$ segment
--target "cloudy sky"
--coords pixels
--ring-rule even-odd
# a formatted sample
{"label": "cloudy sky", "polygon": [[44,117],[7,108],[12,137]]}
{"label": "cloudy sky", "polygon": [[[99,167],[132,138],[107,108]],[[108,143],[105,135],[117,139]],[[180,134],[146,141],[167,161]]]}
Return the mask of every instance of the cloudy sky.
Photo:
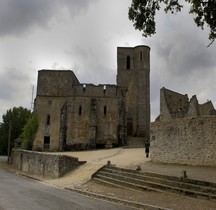
{"label": "cloudy sky", "polygon": [[32,87],[36,90],[37,78],[37,71],[41,69],[70,69],[74,71],[80,82],[97,84],[102,83],[116,84],[116,69],[117,63],[116,56],[117,46],[125,46],[132,47],[138,45],[147,45],[151,47],[151,98],[152,122],[159,113],[159,93],[161,86],[172,90],[189,96],[196,95],[200,103],[204,103],[209,99],[216,105],[216,81],[216,43],[208,48],[208,30],[203,31],[195,26],[192,15],[188,15],[188,6],[186,5],[182,12],[177,15],[166,15],[161,11],[157,16],[157,34],[149,38],[142,37],[141,32],[135,30],[127,15],[131,0],[37,0],[0,0],[0,114],[0,118],[9,109],[15,106],[21,106],[31,109]]}

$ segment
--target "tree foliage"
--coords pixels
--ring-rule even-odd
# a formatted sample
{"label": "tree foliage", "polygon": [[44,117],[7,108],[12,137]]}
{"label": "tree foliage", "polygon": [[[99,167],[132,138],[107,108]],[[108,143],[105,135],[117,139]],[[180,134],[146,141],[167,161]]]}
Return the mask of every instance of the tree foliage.
{"label": "tree foliage", "polygon": [[[164,4],[164,11],[174,13],[180,12],[183,6],[178,0],[132,0],[131,6],[128,13],[129,19],[133,22],[135,29],[142,31],[144,37],[150,36],[156,32],[156,26],[155,19],[156,11],[159,11]],[[216,38],[216,0],[208,0],[204,1],[196,0],[184,0],[191,5],[190,9],[190,13],[195,14],[194,20],[197,26],[204,29],[205,24],[210,30],[209,34],[210,46]]]}
{"label": "tree foliage", "polygon": [[23,127],[27,122],[31,115],[31,111],[25,108],[21,107],[15,107],[12,109],[7,110],[6,114],[3,114],[2,119],[3,119],[3,123],[0,124],[0,154],[6,155],[7,153],[8,142],[9,130],[9,125],[11,121],[11,135],[10,148],[13,148],[14,146],[14,141],[21,135]]}
{"label": "tree foliage", "polygon": [[22,148],[24,149],[31,150],[33,145],[33,141],[34,139],[39,126],[38,116],[35,114],[33,114],[31,118],[30,118],[26,124],[23,129],[23,131],[20,137],[22,141]]}

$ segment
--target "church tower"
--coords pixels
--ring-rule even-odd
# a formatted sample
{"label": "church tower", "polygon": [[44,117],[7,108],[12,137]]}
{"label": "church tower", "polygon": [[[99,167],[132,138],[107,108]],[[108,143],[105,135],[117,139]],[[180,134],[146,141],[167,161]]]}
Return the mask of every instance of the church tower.
{"label": "church tower", "polygon": [[127,113],[127,135],[130,136],[144,137],[145,141],[149,141],[150,135],[150,47],[141,45],[143,46],[129,47],[118,47],[117,52],[117,85],[120,86],[125,87],[127,91],[126,95]]}

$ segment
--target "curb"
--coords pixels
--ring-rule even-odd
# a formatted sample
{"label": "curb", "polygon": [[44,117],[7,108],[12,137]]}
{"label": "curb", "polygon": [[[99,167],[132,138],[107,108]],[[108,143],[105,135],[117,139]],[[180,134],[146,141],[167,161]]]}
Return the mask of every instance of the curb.
{"label": "curb", "polygon": [[117,203],[120,204],[129,206],[137,209],[152,210],[172,210],[172,209],[160,207],[147,204],[139,203],[122,199],[121,199],[114,197],[104,195],[88,191],[84,190],[77,189],[71,188],[66,187],[65,189],[76,193],[81,194],[88,197],[104,200],[111,202]]}

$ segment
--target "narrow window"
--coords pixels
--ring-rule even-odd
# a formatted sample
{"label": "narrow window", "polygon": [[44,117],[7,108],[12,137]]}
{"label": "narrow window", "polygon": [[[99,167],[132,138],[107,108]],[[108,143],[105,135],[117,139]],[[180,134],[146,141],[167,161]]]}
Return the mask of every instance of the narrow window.
{"label": "narrow window", "polygon": [[130,56],[127,56],[127,64],[126,62],[127,66],[127,69],[130,69]]}
{"label": "narrow window", "polygon": [[81,117],[82,113],[82,106],[79,106],[79,114]]}
{"label": "narrow window", "polygon": [[86,90],[86,84],[83,84],[83,92],[87,91]]}
{"label": "narrow window", "polygon": [[107,114],[107,106],[104,106],[104,116],[108,115]]}
{"label": "narrow window", "polygon": [[48,114],[47,117],[47,123],[45,124],[50,125],[50,114]]}
{"label": "narrow window", "polygon": [[140,53],[140,60],[142,60],[143,59],[142,50]]}
{"label": "narrow window", "polygon": [[104,85],[103,88],[104,96],[106,92],[106,85]]}

